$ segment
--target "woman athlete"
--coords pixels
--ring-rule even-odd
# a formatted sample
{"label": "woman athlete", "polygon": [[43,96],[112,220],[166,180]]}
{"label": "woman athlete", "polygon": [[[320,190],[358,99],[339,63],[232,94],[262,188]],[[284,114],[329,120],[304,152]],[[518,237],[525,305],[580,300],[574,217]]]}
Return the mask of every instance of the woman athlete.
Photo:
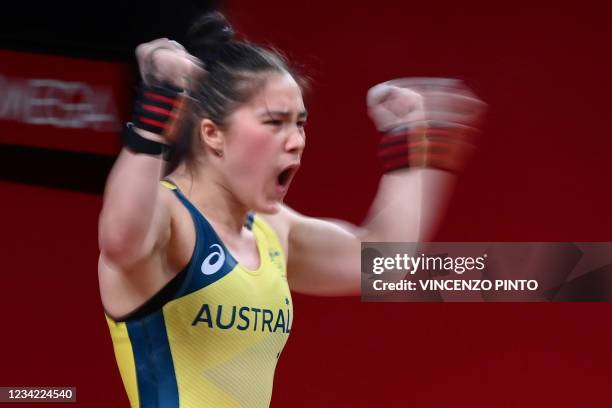
{"label": "woman athlete", "polygon": [[368,94],[369,112],[377,127],[384,132],[379,153],[386,171],[366,222],[360,226],[313,218],[297,213],[282,203],[300,163],[306,142],[305,125],[307,113],[302,96],[302,82],[278,53],[237,39],[222,14],[205,15],[191,30],[189,52],[177,43],[162,38],[139,46],[136,53],[143,80],[132,123],[124,131],[124,147],[108,179],[99,226],[99,279],[101,295],[122,378],[132,407],[266,407],[270,403],[275,366],[294,323],[290,291],[321,296],[356,295],[360,292],[360,241],[418,241],[430,236],[466,149],[481,105],[458,81],[404,80],[377,85]]}

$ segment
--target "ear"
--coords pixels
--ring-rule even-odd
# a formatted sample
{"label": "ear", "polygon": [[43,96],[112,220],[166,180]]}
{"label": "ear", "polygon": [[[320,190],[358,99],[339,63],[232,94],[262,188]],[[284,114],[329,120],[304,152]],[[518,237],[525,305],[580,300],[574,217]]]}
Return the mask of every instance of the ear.
{"label": "ear", "polygon": [[224,139],[225,135],[221,129],[216,123],[209,119],[203,119],[200,123],[200,137],[206,150],[210,150],[214,154],[220,157],[223,155],[224,143]]}

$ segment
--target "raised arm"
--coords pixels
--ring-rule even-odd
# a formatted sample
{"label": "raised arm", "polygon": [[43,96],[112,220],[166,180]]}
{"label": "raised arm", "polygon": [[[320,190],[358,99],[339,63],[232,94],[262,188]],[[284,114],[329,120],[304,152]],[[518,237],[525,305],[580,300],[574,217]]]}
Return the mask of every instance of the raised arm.
{"label": "raised arm", "polygon": [[[99,244],[102,257],[114,265],[123,269],[149,256],[169,238],[170,230],[170,212],[162,195],[167,193],[162,190],[159,183],[163,170],[162,150],[172,136],[164,113],[156,107],[147,112],[139,111],[135,113],[135,122],[126,139],[127,146],[123,148],[112,170],[106,185],[103,207],[99,222]],[[186,88],[186,79],[197,69],[196,65],[180,46],[166,39],[160,39],[139,46],[136,52],[143,80],[148,87],[163,82],[179,88]],[[147,110],[149,96],[139,95],[136,110]],[[170,109],[171,114],[178,113]]]}
{"label": "raised arm", "polygon": [[336,220],[325,220],[307,217],[286,208],[279,215],[288,226],[288,275],[291,289],[301,293],[327,296],[358,295],[360,290],[360,249],[362,241],[375,241],[416,242],[431,239],[439,224],[449,200],[456,175],[472,146],[471,141],[484,105],[457,81],[419,79],[381,84],[370,91],[368,98],[370,115],[383,135],[380,153],[385,169],[389,170],[381,179],[377,194],[364,223],[360,227]]}

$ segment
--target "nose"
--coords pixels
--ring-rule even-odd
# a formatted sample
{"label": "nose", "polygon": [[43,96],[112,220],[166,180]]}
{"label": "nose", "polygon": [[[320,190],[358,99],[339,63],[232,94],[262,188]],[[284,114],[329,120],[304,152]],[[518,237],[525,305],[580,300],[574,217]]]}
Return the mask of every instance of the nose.
{"label": "nose", "polygon": [[291,153],[301,154],[305,147],[305,134],[303,128],[295,127],[290,133],[287,139],[286,146],[286,150]]}

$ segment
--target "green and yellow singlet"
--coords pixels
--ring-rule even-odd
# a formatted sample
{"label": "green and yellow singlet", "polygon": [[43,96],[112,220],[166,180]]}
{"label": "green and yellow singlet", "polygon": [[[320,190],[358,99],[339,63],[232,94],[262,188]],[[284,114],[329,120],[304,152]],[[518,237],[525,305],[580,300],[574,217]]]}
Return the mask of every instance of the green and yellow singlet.
{"label": "green and yellow singlet", "polygon": [[134,313],[122,321],[115,321],[107,316],[118,366],[132,407],[152,408],[251,407],[267,407],[270,403],[275,367],[291,330],[292,318],[292,303],[287,281],[285,256],[276,233],[262,218],[251,214],[246,225],[255,235],[261,263],[257,270],[248,270],[234,259],[205,218],[182,194],[174,185],[163,181],[164,186],[172,190],[189,211],[196,226],[196,243],[192,258],[184,269],[157,294]]}

